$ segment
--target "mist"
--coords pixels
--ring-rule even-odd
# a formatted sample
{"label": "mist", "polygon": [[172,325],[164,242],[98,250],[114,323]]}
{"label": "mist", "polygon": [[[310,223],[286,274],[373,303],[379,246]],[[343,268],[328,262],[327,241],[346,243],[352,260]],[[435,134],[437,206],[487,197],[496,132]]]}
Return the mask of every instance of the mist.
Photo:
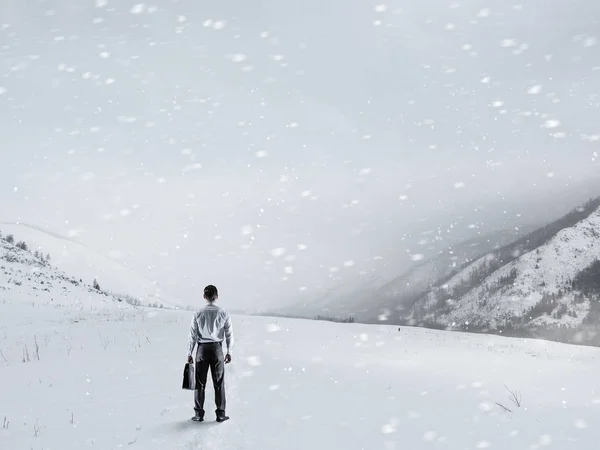
{"label": "mist", "polygon": [[178,2],[159,0],[149,3],[107,0],[81,2],[4,0],[0,6],[0,118],[2,141],[0,153],[0,221],[32,224],[82,242],[152,278],[186,304],[200,301],[202,286],[217,284],[224,302],[235,309],[259,309],[303,300],[372,272],[398,273],[414,265],[415,255],[431,256],[440,249],[482,233],[542,224],[599,193],[598,171],[600,63],[597,29],[600,5],[594,0],[508,3],[501,1],[350,2],[284,1]]}

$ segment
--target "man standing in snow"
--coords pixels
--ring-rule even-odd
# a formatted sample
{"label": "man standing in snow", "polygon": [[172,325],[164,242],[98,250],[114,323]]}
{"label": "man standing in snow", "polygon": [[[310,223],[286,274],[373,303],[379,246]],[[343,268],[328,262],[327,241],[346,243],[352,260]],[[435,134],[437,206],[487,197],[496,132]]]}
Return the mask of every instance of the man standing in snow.
{"label": "man standing in snow", "polygon": [[[205,390],[209,367],[211,372],[215,392],[216,414],[218,422],[224,422],[230,418],[225,414],[226,402],[224,378],[225,372],[225,364],[232,362],[231,353],[233,345],[233,333],[230,315],[227,311],[214,304],[218,297],[217,287],[209,285],[204,288],[204,299],[209,303],[194,315],[191,325],[188,350],[188,362],[193,363],[193,350],[197,343],[195,373],[196,379],[195,402],[195,416],[191,419],[198,422],[204,421],[204,412]],[[222,343],[225,339],[228,351],[224,357]]]}

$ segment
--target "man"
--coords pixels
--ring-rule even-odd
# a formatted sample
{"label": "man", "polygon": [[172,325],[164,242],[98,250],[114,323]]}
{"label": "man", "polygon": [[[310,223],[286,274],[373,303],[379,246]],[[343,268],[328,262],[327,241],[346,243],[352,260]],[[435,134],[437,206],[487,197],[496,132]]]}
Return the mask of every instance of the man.
{"label": "man", "polygon": [[[202,422],[204,418],[205,389],[209,367],[211,372],[215,392],[216,414],[217,422],[223,422],[229,419],[225,412],[226,405],[225,386],[224,381],[225,369],[224,365],[232,362],[231,353],[233,345],[233,331],[229,313],[215,304],[218,297],[217,287],[209,285],[204,288],[204,299],[209,303],[195,314],[191,324],[188,352],[188,362],[193,364],[194,360],[192,356],[194,348],[197,345],[195,372],[196,380],[195,401],[193,421]],[[223,355],[222,343],[225,338],[227,348],[227,354]]]}

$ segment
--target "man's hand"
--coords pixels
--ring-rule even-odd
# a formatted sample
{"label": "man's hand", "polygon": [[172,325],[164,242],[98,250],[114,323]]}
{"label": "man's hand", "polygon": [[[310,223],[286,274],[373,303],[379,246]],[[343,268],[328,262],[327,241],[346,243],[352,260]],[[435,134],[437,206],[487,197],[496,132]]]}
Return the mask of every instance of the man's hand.
{"label": "man's hand", "polygon": [[229,353],[227,354],[226,355],[224,359],[225,364],[227,364],[231,363],[232,359],[231,355]]}
{"label": "man's hand", "polygon": [[188,356],[188,362],[189,364],[193,364],[194,362],[193,358],[192,356]]}

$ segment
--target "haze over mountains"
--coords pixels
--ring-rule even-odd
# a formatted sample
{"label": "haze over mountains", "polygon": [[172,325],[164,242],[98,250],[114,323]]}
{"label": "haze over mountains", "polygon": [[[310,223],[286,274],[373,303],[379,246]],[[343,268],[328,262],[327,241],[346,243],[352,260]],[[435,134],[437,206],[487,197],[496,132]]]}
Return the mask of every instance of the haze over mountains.
{"label": "haze over mountains", "polygon": [[549,338],[571,343],[600,345],[600,250],[600,198],[595,198],[551,223],[517,237],[504,236],[504,244],[489,245],[489,240],[483,240],[478,246],[464,245],[450,255],[442,254],[384,285],[373,285],[367,288],[319,299],[310,304],[282,309],[274,313],[308,318],[318,316],[337,321],[351,320],[361,322],[395,324]]}
{"label": "haze over mountains", "polygon": [[[600,6],[596,1],[507,3],[503,1],[352,2],[307,0],[293,5],[278,0],[217,2],[119,2],[108,0],[91,2],[5,0],[0,6],[0,116],[3,138],[0,190],[3,221],[30,223],[65,236],[76,231],[81,242],[107,255],[117,251],[128,265],[185,301],[194,302],[197,290],[209,282],[226,287],[226,297],[237,307],[277,306],[279,299],[307,301],[356,278],[359,272],[380,268],[380,261],[395,261],[397,275],[412,267],[414,254],[434,255],[444,248],[473,237],[470,224],[483,234],[546,221],[598,193],[597,116],[600,59],[596,20]],[[445,240],[422,246],[423,234],[440,230]]]}

